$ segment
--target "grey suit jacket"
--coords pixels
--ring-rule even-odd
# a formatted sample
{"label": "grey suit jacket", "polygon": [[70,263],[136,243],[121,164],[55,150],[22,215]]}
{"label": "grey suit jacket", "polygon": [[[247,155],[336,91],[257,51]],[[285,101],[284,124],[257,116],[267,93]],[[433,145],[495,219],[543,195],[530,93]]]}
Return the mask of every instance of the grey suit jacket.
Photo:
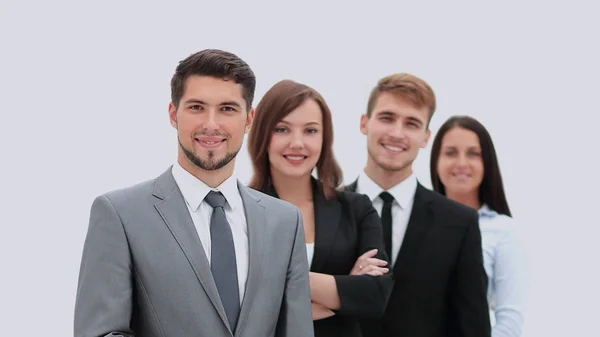
{"label": "grey suit jacket", "polygon": [[249,249],[249,271],[246,289],[236,330],[231,331],[210,270],[209,263],[182,195],[169,169],[158,178],[127,188],[107,193],[96,198],[92,205],[89,226],[83,249],[74,314],[74,336],[79,337],[107,336],[180,337],[210,337],[233,336],[264,337],[272,336],[291,337],[314,337],[309,286],[309,274],[301,214],[293,205],[238,184],[248,225]]}

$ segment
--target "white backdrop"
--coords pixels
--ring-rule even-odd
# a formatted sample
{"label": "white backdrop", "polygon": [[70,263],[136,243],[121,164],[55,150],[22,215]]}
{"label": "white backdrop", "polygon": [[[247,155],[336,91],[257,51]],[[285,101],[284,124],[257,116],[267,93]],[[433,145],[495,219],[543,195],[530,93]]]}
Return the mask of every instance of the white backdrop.
{"label": "white backdrop", "polygon": [[[597,9],[570,1],[569,5],[525,4],[410,4],[335,5],[303,1],[277,5],[191,2],[105,1],[90,5],[80,1],[29,1],[3,0],[0,4],[0,22],[1,196],[0,301],[3,335],[72,336],[73,307],[81,251],[92,201],[95,195],[160,175],[176,158],[176,134],[168,123],[169,81],[178,61],[201,48],[221,48],[234,52],[249,62],[258,78],[256,104],[269,87],[285,77],[311,85],[325,96],[334,113],[336,155],[344,169],[346,183],[354,179],[366,161],[365,140],[357,128],[370,90],[379,78],[393,72],[409,72],[428,80],[438,96],[438,109],[432,123],[433,133],[445,119],[454,114],[468,114],[481,120],[489,129],[495,142],[511,208],[526,234],[530,278],[529,301],[524,336],[576,336],[593,334],[600,311],[598,257],[597,180],[598,164],[591,162],[597,147],[598,104],[597,100],[599,65]],[[415,167],[420,181],[429,187],[428,148],[421,152]],[[251,171],[245,145],[237,160],[237,174],[246,182]]]}

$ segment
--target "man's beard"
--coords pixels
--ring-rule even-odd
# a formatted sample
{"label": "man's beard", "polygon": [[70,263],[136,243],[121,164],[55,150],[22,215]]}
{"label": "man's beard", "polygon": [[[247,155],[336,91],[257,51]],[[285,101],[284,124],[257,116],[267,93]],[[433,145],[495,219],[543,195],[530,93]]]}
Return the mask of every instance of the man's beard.
{"label": "man's beard", "polygon": [[195,151],[191,151],[185,148],[185,146],[178,139],[180,147],[187,158],[196,166],[203,170],[209,171],[221,169],[234,159],[240,150],[242,145],[234,152],[230,152],[225,154],[225,156],[219,159],[214,159],[214,151],[208,151],[208,159],[206,160],[202,159],[196,155]]}

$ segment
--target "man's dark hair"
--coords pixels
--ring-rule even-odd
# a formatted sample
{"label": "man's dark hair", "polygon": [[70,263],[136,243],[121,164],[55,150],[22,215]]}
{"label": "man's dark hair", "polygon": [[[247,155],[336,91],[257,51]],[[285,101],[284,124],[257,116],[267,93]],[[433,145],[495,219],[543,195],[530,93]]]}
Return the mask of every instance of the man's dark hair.
{"label": "man's dark hair", "polygon": [[177,108],[184,93],[185,80],[192,75],[207,76],[234,81],[243,86],[243,96],[247,105],[247,109],[251,109],[256,85],[256,79],[253,72],[247,63],[232,53],[216,49],[206,49],[189,56],[180,62],[171,80],[171,99],[176,108]]}

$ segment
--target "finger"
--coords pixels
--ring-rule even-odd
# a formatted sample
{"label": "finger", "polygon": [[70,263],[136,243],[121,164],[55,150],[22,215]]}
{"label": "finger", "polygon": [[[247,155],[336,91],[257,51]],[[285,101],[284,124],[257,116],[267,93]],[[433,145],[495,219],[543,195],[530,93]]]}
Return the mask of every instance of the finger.
{"label": "finger", "polygon": [[375,258],[370,258],[366,260],[365,263],[372,265],[379,266],[385,266],[389,263],[387,261]]}
{"label": "finger", "polygon": [[363,268],[362,270],[357,268],[351,271],[350,275],[361,275],[365,274],[366,270]]}
{"label": "finger", "polygon": [[368,265],[361,270],[361,274],[366,274],[374,270],[378,270],[376,269],[380,267],[378,267],[373,265]]}
{"label": "finger", "polygon": [[366,252],[358,258],[349,275],[360,274],[365,274],[364,268],[369,265],[383,266],[388,265],[386,261],[371,257],[376,255],[378,250],[376,248]]}
{"label": "finger", "polygon": [[370,258],[376,255],[378,251],[377,249],[373,249],[371,250],[370,250],[361,255],[357,260],[365,259]]}
{"label": "finger", "polygon": [[367,275],[376,276],[382,276],[383,274],[384,273],[379,270],[373,270],[369,272],[368,271]]}
{"label": "finger", "polygon": [[372,265],[368,265],[370,266],[363,268],[361,275],[362,274],[370,274],[375,271],[376,272],[380,275],[386,274],[390,270],[387,268],[383,268]]}
{"label": "finger", "polygon": [[359,275],[363,274],[362,269],[361,267],[360,269],[358,264],[356,264],[352,270],[351,269],[350,275]]}

